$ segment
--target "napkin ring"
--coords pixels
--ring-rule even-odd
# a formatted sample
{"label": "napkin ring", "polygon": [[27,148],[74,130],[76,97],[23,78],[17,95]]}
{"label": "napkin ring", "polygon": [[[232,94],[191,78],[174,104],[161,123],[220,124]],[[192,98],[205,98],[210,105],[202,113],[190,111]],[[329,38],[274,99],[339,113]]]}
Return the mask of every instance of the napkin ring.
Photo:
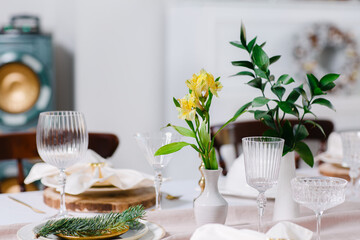
{"label": "napkin ring", "polygon": [[98,163],[92,163],[90,164],[93,172],[94,171],[95,171],[96,168],[98,168],[99,176],[99,178],[103,178],[102,172],[101,171],[101,167],[104,167],[106,163],[104,162],[100,162]]}

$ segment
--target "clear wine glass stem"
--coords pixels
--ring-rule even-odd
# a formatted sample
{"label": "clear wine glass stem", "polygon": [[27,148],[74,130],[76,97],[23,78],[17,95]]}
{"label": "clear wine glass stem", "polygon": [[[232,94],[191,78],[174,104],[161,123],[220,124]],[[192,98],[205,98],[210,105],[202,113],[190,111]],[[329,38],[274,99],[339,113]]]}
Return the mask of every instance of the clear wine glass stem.
{"label": "clear wine glass stem", "polygon": [[60,169],[59,180],[59,184],[61,185],[60,192],[60,207],[59,214],[60,216],[64,216],[67,215],[66,205],[65,200],[65,192],[66,176],[65,169]]}
{"label": "clear wine glass stem", "polygon": [[316,232],[316,240],[320,240],[321,239],[320,235],[321,225],[321,217],[323,213],[323,211],[319,212],[316,212],[317,225]]}
{"label": "clear wine glass stem", "polygon": [[259,192],[259,194],[257,198],[258,212],[259,217],[258,222],[258,232],[262,232],[262,219],[264,212],[264,210],[266,206],[267,200],[265,195],[264,192]]}
{"label": "clear wine glass stem", "polygon": [[356,196],[357,192],[356,194],[355,182],[357,178],[359,175],[359,168],[358,166],[354,166],[354,165],[353,163],[350,167],[349,175],[351,179],[350,194],[350,196]]}
{"label": "clear wine glass stem", "polygon": [[155,210],[161,210],[161,194],[162,176],[162,170],[160,169],[154,169],[155,173],[154,186],[155,186],[156,198],[156,203]]}

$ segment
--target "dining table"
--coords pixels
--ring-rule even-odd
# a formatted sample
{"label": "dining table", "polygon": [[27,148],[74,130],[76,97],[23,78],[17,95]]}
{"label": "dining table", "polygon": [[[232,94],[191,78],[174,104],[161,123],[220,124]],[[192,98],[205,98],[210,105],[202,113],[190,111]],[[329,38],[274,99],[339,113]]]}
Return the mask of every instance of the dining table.
{"label": "dining table", "polygon": [[[198,185],[198,179],[185,179],[173,180],[169,179],[163,183],[162,190],[162,210],[155,210],[151,208],[146,209],[146,221],[153,223],[162,230],[161,236],[155,239],[164,239],[168,240],[172,239],[181,240],[190,239],[193,233],[197,228],[193,211],[193,201],[200,193],[200,188]],[[33,191],[28,192],[5,194],[0,194],[0,239],[8,240],[17,239],[17,231],[27,225],[44,221],[48,218],[57,213],[58,210],[47,206],[43,201],[43,191]],[[322,239],[327,240],[337,240],[344,239],[351,240],[360,239],[360,203],[354,202],[346,202],[325,212],[322,219]],[[238,229],[244,229],[257,230],[257,211],[256,198],[251,196],[240,196],[236,194],[225,193],[223,194],[229,205],[228,214],[225,225]],[[312,231],[316,231],[316,221],[314,213],[306,208],[300,207],[301,216],[297,218],[287,220],[306,228]],[[272,221],[274,198],[268,199],[264,217],[264,230],[269,229],[279,221]],[[10,196],[40,210],[45,213],[38,213],[32,210],[31,208],[11,199]],[[96,215],[92,213],[70,212],[75,216],[83,217]],[[223,187],[223,182],[226,181],[226,177],[221,177],[219,181],[219,188]],[[174,199],[165,198],[168,194],[179,197]],[[317,169],[312,169],[312,173],[318,173]],[[29,236],[29,240],[34,238]]]}

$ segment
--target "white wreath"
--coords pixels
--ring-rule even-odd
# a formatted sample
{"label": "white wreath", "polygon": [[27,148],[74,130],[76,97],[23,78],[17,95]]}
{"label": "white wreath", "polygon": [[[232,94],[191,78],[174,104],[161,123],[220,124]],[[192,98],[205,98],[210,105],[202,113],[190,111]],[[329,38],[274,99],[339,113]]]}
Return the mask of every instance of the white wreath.
{"label": "white wreath", "polygon": [[304,33],[297,37],[296,44],[294,50],[294,55],[302,72],[311,73],[318,77],[321,77],[326,74],[332,72],[341,74],[339,78],[336,82],[336,86],[331,92],[343,92],[347,93],[351,92],[358,83],[360,72],[359,74],[360,64],[360,56],[357,50],[357,43],[353,36],[349,33],[345,33],[335,26],[331,24],[314,24]]}

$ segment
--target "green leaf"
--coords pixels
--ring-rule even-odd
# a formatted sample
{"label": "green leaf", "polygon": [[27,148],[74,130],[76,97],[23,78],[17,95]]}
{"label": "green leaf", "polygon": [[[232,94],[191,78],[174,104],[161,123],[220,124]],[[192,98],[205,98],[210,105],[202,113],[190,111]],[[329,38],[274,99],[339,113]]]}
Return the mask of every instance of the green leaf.
{"label": "green leaf", "polygon": [[300,141],[306,138],[309,134],[309,133],[306,128],[303,124],[299,124],[301,125],[296,125],[294,126],[294,130],[296,134],[295,137],[295,141]]}
{"label": "green leaf", "polygon": [[265,97],[256,97],[252,102],[252,107],[260,107],[265,105],[271,100]]}
{"label": "green leaf", "polygon": [[266,116],[268,112],[267,111],[257,110],[255,111],[254,112],[254,117],[256,120],[260,120],[265,116]]}
{"label": "green leaf", "polygon": [[243,23],[241,23],[240,38],[242,45],[246,47],[246,31],[245,27]]}
{"label": "green leaf", "polygon": [[246,48],[238,41],[231,41],[230,44],[236,47],[246,50]]}
{"label": "green leaf", "polygon": [[198,108],[196,108],[196,111],[199,116],[203,119],[205,119],[205,115],[204,115],[203,111]]}
{"label": "green leaf", "polygon": [[178,100],[173,97],[173,101],[176,107],[180,107],[180,102],[179,104]]}
{"label": "green leaf", "polygon": [[231,76],[236,76],[245,75],[250,76],[254,78],[255,78],[255,75],[252,73],[247,71],[243,71],[242,72],[238,72],[238,73]]}
{"label": "green leaf", "polygon": [[199,153],[202,153],[200,149],[199,151],[199,148],[194,144],[190,144],[190,145],[193,149]]}
{"label": "green leaf", "polygon": [[255,45],[253,49],[252,57],[254,60],[255,65],[256,65],[262,70],[266,73],[269,65],[269,58],[267,55],[260,46],[256,45]]}
{"label": "green leaf", "polygon": [[155,152],[154,156],[165,155],[170,154],[176,152],[180,150],[184,147],[192,144],[185,142],[175,142],[173,143],[172,143],[165,145],[161,147]]}
{"label": "green leaf", "polygon": [[295,82],[293,78],[287,74],[283,74],[285,75],[281,75],[277,81],[277,83],[287,85],[291,83]]}
{"label": "green leaf", "polygon": [[287,145],[285,144],[284,143],[284,147],[282,156],[284,156],[288,153],[292,151],[293,151],[293,149]]}
{"label": "green leaf", "polygon": [[323,86],[320,87],[322,91],[328,91],[332,89],[336,86],[334,83],[328,83],[327,85]]}
{"label": "green leaf", "polygon": [[257,37],[256,37],[250,41],[248,45],[248,49],[247,49],[249,53],[253,50],[254,45],[256,42]]}
{"label": "green leaf", "polygon": [[166,126],[170,126],[173,127],[176,131],[182,135],[187,137],[191,137],[195,138],[195,133],[192,131],[186,128],[179,126],[177,126],[169,124]]}
{"label": "green leaf", "polygon": [[200,125],[200,124],[199,120],[198,115],[195,115],[195,121],[197,131],[199,127]]}
{"label": "green leaf", "polygon": [[297,117],[299,117],[299,113],[295,105],[289,102],[284,101],[280,101],[279,103],[278,101],[278,105],[281,110],[286,113],[293,115]]}
{"label": "green leaf", "polygon": [[263,136],[275,137],[279,137],[279,135],[277,131],[273,129],[270,129],[266,130],[263,134]]}
{"label": "green leaf", "polygon": [[255,88],[261,89],[262,86],[262,82],[261,78],[254,78],[254,79],[248,82],[247,84]]}
{"label": "green leaf", "polygon": [[286,91],[284,87],[280,86],[273,85],[271,88],[271,91],[281,100],[285,92]]}
{"label": "green leaf", "polygon": [[313,167],[314,163],[314,160],[313,155],[310,149],[307,145],[306,143],[302,142],[297,142],[295,146],[295,150],[305,162],[306,163],[311,167]]}
{"label": "green leaf", "polygon": [[340,75],[338,74],[330,73],[324,76],[320,79],[320,86],[322,87],[328,85],[329,83],[333,83]]}
{"label": "green leaf", "polygon": [[[232,119],[231,119],[227,122],[230,122],[230,120],[234,121],[248,109],[252,104],[252,102],[249,102],[245,104],[237,110],[237,111],[234,115]],[[218,129],[220,130],[223,128]]]}
{"label": "green leaf", "polygon": [[276,56],[271,57],[269,60],[270,65],[274,63],[279,60],[281,56],[280,55],[276,55]]}
{"label": "green leaf", "polygon": [[294,133],[291,124],[289,120],[286,120],[283,125],[282,128],[282,132],[281,136],[285,141],[285,145],[287,146],[286,149],[284,145],[284,148],[283,153],[287,152],[288,151],[292,151],[294,147]]}
{"label": "green leaf", "polygon": [[264,115],[261,120],[265,125],[273,129],[277,128],[276,127],[274,120],[270,115]]}
{"label": "green leaf", "polygon": [[305,121],[304,122],[304,123],[308,123],[311,124],[319,129],[324,136],[325,138],[326,135],[321,125],[311,120],[307,120]]}
{"label": "green leaf", "polygon": [[266,44],[266,42],[265,42],[261,44],[260,47],[263,48]]}
{"label": "green leaf", "polygon": [[201,124],[201,125],[199,133],[199,137],[201,142],[204,149],[207,149],[208,146],[210,141],[210,135],[208,131],[207,130],[207,125],[205,121],[204,120]]}
{"label": "green leaf", "polygon": [[191,130],[195,132],[195,129],[192,122],[193,121],[185,120],[190,128]]}
{"label": "green leaf", "polygon": [[220,79],[220,77],[219,77],[215,79],[215,82],[218,82]]}
{"label": "green leaf", "polygon": [[307,77],[310,90],[312,96],[323,95],[324,93],[322,91],[319,87],[319,82],[317,78],[312,74],[307,74]]}
{"label": "green leaf", "polygon": [[267,76],[265,72],[258,68],[254,68],[256,69],[254,70],[257,75],[262,78],[267,78]]}
{"label": "green leaf", "polygon": [[207,103],[206,101],[205,107],[205,109],[208,113],[211,105],[211,104],[213,96],[213,95],[209,89],[208,94],[209,92]]}
{"label": "green leaf", "polygon": [[253,64],[251,62],[247,61],[232,61],[232,65],[235,66],[239,66],[248,68],[253,70],[254,68]]}
{"label": "green leaf", "polygon": [[292,91],[288,96],[286,100],[286,101],[290,103],[294,103],[296,102],[300,95],[301,94],[297,91],[293,90]]}
{"label": "green leaf", "polygon": [[306,93],[302,87],[302,85],[298,87],[293,89],[293,91],[295,91],[302,95],[302,97],[308,101],[308,97],[307,97]]}
{"label": "green leaf", "polygon": [[215,170],[219,169],[218,168],[218,164],[216,156],[216,153],[214,148],[212,148],[210,152],[210,169]]}
{"label": "green leaf", "polygon": [[311,103],[314,104],[319,104],[327,107],[333,110],[335,110],[335,109],[329,100],[322,98],[318,98],[316,99]]}

